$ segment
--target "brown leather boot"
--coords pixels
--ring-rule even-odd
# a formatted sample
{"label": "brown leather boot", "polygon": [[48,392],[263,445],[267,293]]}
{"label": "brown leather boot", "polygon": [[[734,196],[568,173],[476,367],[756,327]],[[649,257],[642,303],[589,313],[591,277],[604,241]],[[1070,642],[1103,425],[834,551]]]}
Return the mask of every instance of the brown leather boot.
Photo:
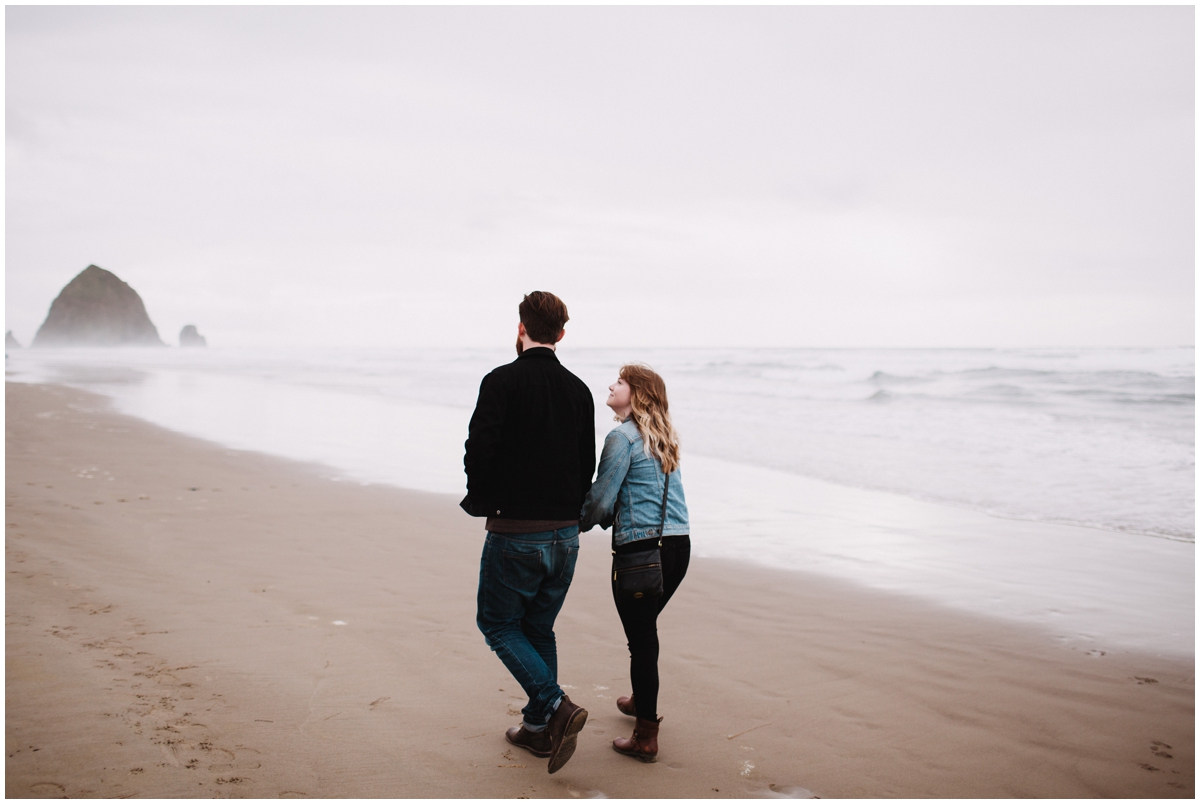
{"label": "brown leather boot", "polygon": [[613,741],[613,749],[619,753],[634,757],[644,762],[655,762],[658,751],[658,738],[659,727],[662,717],[654,721],[637,718],[632,738],[618,738]]}
{"label": "brown leather boot", "polygon": [[546,758],[551,755],[551,745],[549,736],[545,730],[538,732],[528,732],[523,725],[508,729],[505,736],[508,742],[524,749],[539,757]]}
{"label": "brown leather boot", "polygon": [[587,710],[571,702],[568,696],[564,695],[549,722],[545,731],[550,743],[550,755],[547,769],[549,773],[553,774],[563,767],[573,754],[576,748],[578,735],[586,723],[588,716]]}
{"label": "brown leather boot", "polygon": [[636,717],[636,710],[633,695],[619,697],[616,702],[617,708],[621,713],[632,717]]}

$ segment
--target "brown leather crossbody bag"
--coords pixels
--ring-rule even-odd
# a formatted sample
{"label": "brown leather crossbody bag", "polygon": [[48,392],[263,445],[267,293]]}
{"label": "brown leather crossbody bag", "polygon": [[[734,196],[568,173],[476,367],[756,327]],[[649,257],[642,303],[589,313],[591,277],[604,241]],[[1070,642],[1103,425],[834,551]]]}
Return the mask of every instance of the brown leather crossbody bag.
{"label": "brown leather crossbody bag", "polygon": [[616,550],[615,527],[613,529],[612,544],[613,558],[613,587],[615,599],[619,602],[646,599],[657,599],[663,595],[664,585],[660,550],[665,526],[667,498],[670,477],[668,473],[664,485],[662,505],[662,517],[655,546],[650,549],[634,552],[618,554]]}

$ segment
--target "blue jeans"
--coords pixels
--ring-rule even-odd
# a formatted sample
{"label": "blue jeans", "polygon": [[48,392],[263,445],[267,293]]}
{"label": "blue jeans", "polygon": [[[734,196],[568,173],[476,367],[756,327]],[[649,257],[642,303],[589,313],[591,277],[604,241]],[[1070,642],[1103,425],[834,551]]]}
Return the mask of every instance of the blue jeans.
{"label": "blue jeans", "polygon": [[525,721],[533,726],[546,724],[563,693],[557,682],[557,660],[554,624],[572,580],[579,548],[578,526],[553,531],[523,534],[503,534],[488,532],[481,559],[477,606],[477,623],[488,644],[523,688],[529,699],[523,711]]}

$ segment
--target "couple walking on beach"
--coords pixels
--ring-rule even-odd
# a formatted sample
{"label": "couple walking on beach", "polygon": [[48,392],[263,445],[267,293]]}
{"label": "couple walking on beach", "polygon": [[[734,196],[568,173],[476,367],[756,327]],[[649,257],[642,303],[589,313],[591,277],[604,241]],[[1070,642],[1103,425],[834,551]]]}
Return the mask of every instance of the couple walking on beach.
{"label": "couple walking on beach", "polygon": [[494,370],[483,378],[466,445],[467,495],[460,505],[472,516],[487,517],[477,601],[477,623],[487,641],[528,695],[521,725],[507,730],[507,741],[549,761],[548,772],[555,773],[571,758],[589,713],[569,699],[558,683],[554,624],[573,578],[581,533],[597,525],[612,529],[614,599],[629,644],[632,696],[617,698],[618,710],[637,719],[631,737],[613,740],[614,750],[650,763],[658,756],[658,616],[686,574],[690,552],[688,516],[679,470],[679,444],[669,416],[665,385],[658,375],[642,365],[623,365],[606,401],[620,423],[606,438],[595,482],[595,416],[592,396],[586,385],[558,362],[555,349],[568,319],[566,304],[552,294],[535,290],[520,303],[516,360]]}

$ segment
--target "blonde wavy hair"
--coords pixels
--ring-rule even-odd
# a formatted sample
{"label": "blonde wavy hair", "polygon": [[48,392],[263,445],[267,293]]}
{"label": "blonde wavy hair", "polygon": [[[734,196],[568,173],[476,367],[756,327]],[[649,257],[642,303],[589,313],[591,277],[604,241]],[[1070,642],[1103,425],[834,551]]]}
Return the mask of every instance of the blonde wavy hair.
{"label": "blonde wavy hair", "polygon": [[645,453],[658,459],[665,473],[669,474],[679,467],[680,447],[678,435],[672,424],[668,410],[668,402],[665,384],[661,377],[647,366],[640,364],[626,364],[620,369],[619,376],[631,389],[632,416],[644,442]]}

